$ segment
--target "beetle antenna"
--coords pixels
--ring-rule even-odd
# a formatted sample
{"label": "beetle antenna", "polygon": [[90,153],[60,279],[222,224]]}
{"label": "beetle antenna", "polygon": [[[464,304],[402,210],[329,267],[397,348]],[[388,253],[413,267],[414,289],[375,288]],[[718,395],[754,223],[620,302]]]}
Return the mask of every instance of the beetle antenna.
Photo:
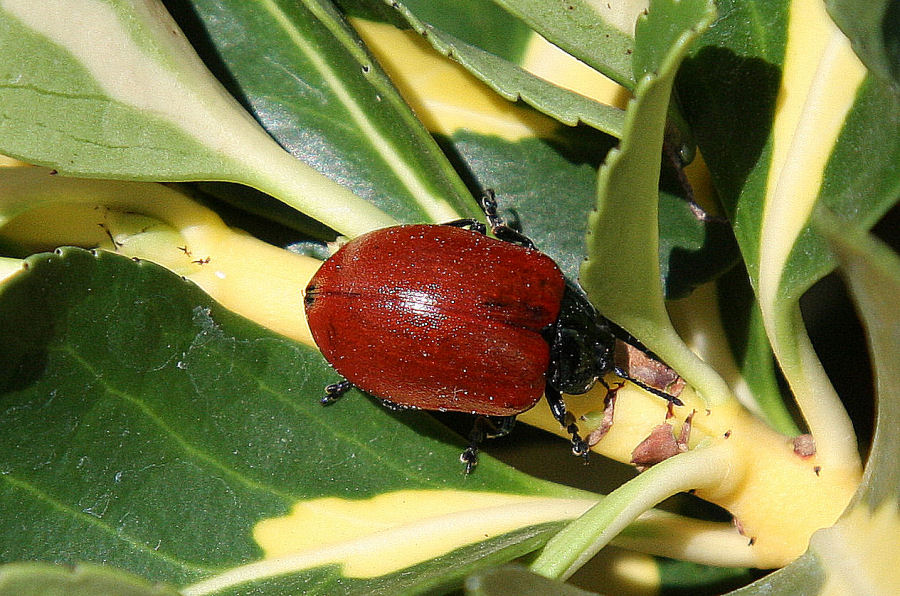
{"label": "beetle antenna", "polygon": [[[604,317],[605,322],[612,333],[617,339],[637,349],[650,358],[665,365],[664,361],[626,330],[612,321]],[[614,364],[612,369],[618,376],[631,382],[645,390],[666,400],[676,406],[683,406],[683,402],[677,397],[650,385],[634,377],[625,370],[625,368]]]}
{"label": "beetle antenna", "polygon": [[633,383],[639,387],[657,396],[661,397],[676,406],[683,406],[684,404],[679,398],[649,385],[635,378],[622,368],[618,366],[614,366],[613,371],[616,375]]}

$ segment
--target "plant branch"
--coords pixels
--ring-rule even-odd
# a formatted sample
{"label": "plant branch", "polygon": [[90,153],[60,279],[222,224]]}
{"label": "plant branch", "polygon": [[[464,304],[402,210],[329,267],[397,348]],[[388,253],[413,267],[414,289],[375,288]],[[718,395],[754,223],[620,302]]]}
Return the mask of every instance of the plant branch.
{"label": "plant branch", "polygon": [[705,487],[721,487],[729,472],[730,448],[726,443],[710,447],[702,447],[671,458],[653,467],[614,491],[598,504],[565,528],[550,540],[540,555],[531,566],[532,571],[546,577],[564,579],[569,577],[631,523],[643,513],[666,498],[679,492]]}

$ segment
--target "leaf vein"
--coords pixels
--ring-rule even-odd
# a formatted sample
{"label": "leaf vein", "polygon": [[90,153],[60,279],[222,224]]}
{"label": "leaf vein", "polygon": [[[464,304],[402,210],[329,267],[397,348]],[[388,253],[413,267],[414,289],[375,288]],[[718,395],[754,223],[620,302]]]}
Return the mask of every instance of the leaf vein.
{"label": "leaf vein", "polygon": [[27,481],[17,478],[8,472],[3,472],[0,476],[6,483],[20,490],[25,492],[46,503],[55,510],[87,523],[120,540],[124,541],[136,550],[146,554],[151,555],[188,571],[205,574],[209,574],[220,571],[222,569],[199,566],[169,555],[146,544],[133,539],[104,522],[97,517],[82,511],[78,511],[49,495]]}
{"label": "leaf vein", "polygon": [[142,400],[114,387],[83,358],[66,346],[60,349],[69,354],[91,374],[95,377],[101,386],[111,395],[122,399],[135,406],[160,429],[168,435],[190,456],[204,462],[247,487],[256,490],[268,492],[284,500],[289,504],[295,502],[299,497],[288,494],[272,486],[261,483],[244,475],[223,463],[208,453],[198,448],[175,431],[151,408]]}

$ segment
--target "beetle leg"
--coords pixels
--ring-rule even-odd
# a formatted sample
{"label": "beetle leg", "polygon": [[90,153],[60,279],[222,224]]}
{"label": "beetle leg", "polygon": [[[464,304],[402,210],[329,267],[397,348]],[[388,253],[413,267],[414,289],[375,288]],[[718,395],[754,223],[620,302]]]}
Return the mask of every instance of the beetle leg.
{"label": "beetle leg", "polygon": [[516,420],[516,416],[512,415],[487,420],[487,424],[490,426],[489,430],[486,434],[486,437],[492,439],[505,437],[511,432],[515,425]]}
{"label": "beetle leg", "polygon": [[483,235],[486,234],[486,227],[484,223],[472,218],[466,218],[445,222],[443,225],[462,228],[471,230]]}
{"label": "beetle leg", "polygon": [[476,468],[478,461],[478,455],[480,443],[487,437],[484,426],[488,422],[486,416],[478,416],[475,420],[469,435],[469,444],[460,456],[460,461],[466,465],[465,472],[466,475],[470,474]]}
{"label": "beetle leg", "polygon": [[482,441],[487,438],[500,438],[509,434],[515,425],[516,417],[512,415],[492,419],[486,416],[479,416],[476,418],[469,436],[470,443],[460,456],[460,461],[466,464],[466,475],[470,474],[477,465],[479,447]]}
{"label": "beetle leg", "polygon": [[325,387],[325,396],[319,401],[323,405],[330,405],[336,401],[345,393],[355,386],[353,384],[345,379],[337,383],[331,384]]}
{"label": "beetle leg", "polygon": [[[480,200],[480,204],[487,218],[491,231],[498,239],[528,248],[534,249],[535,245],[531,239],[507,225],[497,212],[497,204],[493,189],[486,189]],[[445,225],[467,229],[483,234],[487,232],[484,224],[473,218],[466,218],[443,223]]]}
{"label": "beetle leg", "polygon": [[479,444],[474,439],[470,439],[470,445],[464,450],[460,456],[460,461],[465,464],[465,474],[468,475],[472,473],[477,465],[478,459]]}
{"label": "beetle leg", "polygon": [[493,189],[485,189],[480,201],[481,206],[486,216],[492,232],[498,239],[532,249],[536,248],[533,241],[523,234],[509,227],[499,215],[497,211],[497,203]]}
{"label": "beetle leg", "polygon": [[587,459],[589,451],[587,444],[579,435],[578,428],[573,415],[568,412],[560,391],[547,382],[545,389],[545,395],[553,415],[572,437],[571,441],[573,454],[582,456]]}

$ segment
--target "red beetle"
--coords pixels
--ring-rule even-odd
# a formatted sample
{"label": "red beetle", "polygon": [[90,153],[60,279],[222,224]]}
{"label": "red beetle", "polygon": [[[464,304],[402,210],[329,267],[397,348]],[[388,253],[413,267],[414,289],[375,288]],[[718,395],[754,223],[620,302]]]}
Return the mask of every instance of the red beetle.
{"label": "red beetle", "polygon": [[[566,409],[561,393],[578,394],[588,391],[606,373],[617,369],[612,361],[615,338],[606,319],[600,316],[576,287],[567,283],[555,261],[535,249],[529,239],[501,223],[492,193],[488,192],[481,202],[497,240],[486,236],[484,225],[474,220],[461,220],[442,225],[406,225],[376,230],[351,240],[325,262],[306,288],[304,303],[311,334],[326,359],[346,380],[328,387],[322,403],[329,404],[353,386],[382,399],[387,405],[430,410],[468,412],[479,416],[462,459],[470,472],[477,462],[478,444],[490,427],[494,436],[507,433],[516,415],[529,410],[545,393],[554,415],[572,435],[573,450],[580,455],[588,451]],[[679,405],[677,398],[646,387]],[[488,416],[502,419],[485,425]]]}

